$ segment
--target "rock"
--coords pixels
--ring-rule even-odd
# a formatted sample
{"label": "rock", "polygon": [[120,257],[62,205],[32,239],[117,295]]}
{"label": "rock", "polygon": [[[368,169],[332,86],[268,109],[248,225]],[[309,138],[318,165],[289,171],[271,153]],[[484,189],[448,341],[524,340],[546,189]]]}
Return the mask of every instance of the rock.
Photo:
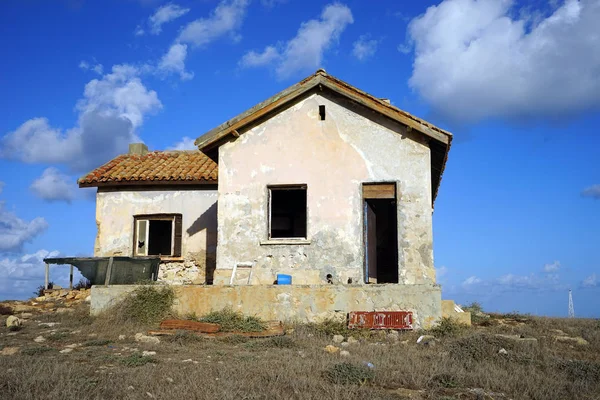
{"label": "rock", "polygon": [[70,313],[74,312],[74,309],[70,308],[57,308],[56,311],[58,313]]}
{"label": "rock", "polygon": [[53,327],[60,324],[61,323],[55,322],[41,322],[37,324],[40,326],[42,326]]}
{"label": "rock", "polygon": [[9,327],[20,327],[22,324],[22,320],[17,317],[12,315],[8,316],[8,317],[6,321],[6,326]]}
{"label": "rock", "polygon": [[559,342],[567,343],[571,343],[579,345],[588,345],[589,343],[588,341],[581,337],[560,336],[555,336],[554,339]]}
{"label": "rock", "polygon": [[286,336],[287,335],[291,335],[293,334],[295,330],[291,328],[287,329],[285,331]]}
{"label": "rock", "polygon": [[350,344],[357,344],[360,342],[357,339],[351,336],[349,338],[348,336],[347,342]]}
{"label": "rock", "polygon": [[346,342],[342,342],[340,345],[343,347],[347,347],[351,344],[347,342]]}
{"label": "rock", "polygon": [[498,351],[498,354],[504,355],[508,355],[508,351],[506,349],[502,348]]}
{"label": "rock", "polygon": [[34,300],[38,302],[42,302],[46,301],[47,297],[45,296],[38,296],[40,297],[36,297]]}
{"label": "rock", "polygon": [[93,338],[98,336],[99,335],[95,333],[91,333],[86,336]]}
{"label": "rock", "polygon": [[189,363],[194,361],[191,359],[185,359],[187,360],[183,360],[180,362],[185,363]]}
{"label": "rock", "polygon": [[345,357],[347,357],[351,354],[347,351],[345,350],[341,350],[343,351],[340,351],[340,356]]}
{"label": "rock", "polygon": [[419,344],[424,345],[428,345],[433,344],[436,339],[433,335],[423,335],[418,338],[416,343]]}
{"label": "rock", "polygon": [[75,344],[66,345],[65,348],[70,349],[72,349],[77,348],[82,346],[82,344],[80,343],[73,343]]}
{"label": "rock", "polygon": [[45,342],[46,340],[43,336],[39,336],[34,339],[34,342],[39,343]]}
{"label": "rock", "polygon": [[84,301],[89,303],[90,301],[91,303],[91,295],[89,296],[87,296]]}
{"label": "rock", "polygon": [[135,390],[135,388],[134,387],[130,385],[130,386],[127,387],[128,390]]}
{"label": "rock", "polygon": [[28,312],[22,312],[24,313],[20,313],[20,318],[25,319],[33,317],[33,314]]}
{"label": "rock", "polygon": [[339,352],[341,350],[337,347],[332,345],[328,345],[323,349],[327,352],[331,354]]}
{"label": "rock", "polygon": [[174,379],[169,377],[168,378],[167,376],[166,381],[170,383],[174,383]]}
{"label": "rock", "polygon": [[143,351],[142,354],[142,356],[152,356],[156,355],[156,351]]}
{"label": "rock", "polygon": [[119,335],[118,340],[126,340],[126,335]]}
{"label": "rock", "polygon": [[64,349],[59,351],[59,353],[64,354],[65,354],[69,353],[73,351],[73,348],[66,348]]}
{"label": "rock", "polygon": [[336,343],[340,343],[344,341],[344,336],[340,335],[334,335],[333,338],[333,342]]}
{"label": "rock", "polygon": [[14,313],[31,312],[33,312],[37,310],[37,308],[33,306],[24,304],[15,304],[12,308]]}
{"label": "rock", "polygon": [[1,350],[0,351],[0,355],[7,356],[13,355],[19,352],[20,348],[18,347],[6,347]]}
{"label": "rock", "polygon": [[145,343],[156,344],[160,343],[160,342],[159,338],[145,335],[141,333],[137,333],[134,338],[135,338],[135,341]]}

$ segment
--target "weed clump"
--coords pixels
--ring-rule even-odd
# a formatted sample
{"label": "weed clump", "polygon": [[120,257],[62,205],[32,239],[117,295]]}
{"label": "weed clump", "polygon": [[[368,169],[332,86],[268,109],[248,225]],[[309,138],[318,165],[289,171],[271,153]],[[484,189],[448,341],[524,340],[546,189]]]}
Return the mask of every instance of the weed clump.
{"label": "weed clump", "polygon": [[448,317],[443,317],[436,326],[430,329],[429,332],[434,335],[440,337],[446,337],[457,336],[466,331],[468,327],[452,318]]}
{"label": "weed clump", "polygon": [[48,340],[53,341],[62,341],[68,338],[69,336],[69,335],[63,332],[55,332],[57,333],[53,333],[47,337]]}
{"label": "weed clump", "polygon": [[259,332],[265,330],[266,326],[262,320],[253,316],[244,316],[242,313],[233,311],[232,309],[227,308],[220,311],[214,311],[198,319],[200,322],[220,324],[221,328],[221,331],[226,332],[238,331],[239,332]]}
{"label": "weed clump", "polygon": [[26,348],[21,351],[22,354],[34,356],[35,355],[39,355],[54,351],[56,349],[49,347],[42,346],[39,346],[35,347],[30,347]]}
{"label": "weed clump", "polygon": [[175,298],[175,294],[172,288],[165,286],[151,285],[153,286],[141,286],[137,288],[117,306],[115,311],[124,321],[132,321],[144,324],[154,324],[167,317],[172,314],[172,308]]}
{"label": "weed clump", "polygon": [[357,365],[347,362],[339,363],[332,366],[324,372],[325,378],[330,382],[336,384],[354,384],[363,385],[374,380],[374,371],[367,366],[361,365]]}
{"label": "weed clump", "polygon": [[156,363],[159,361],[152,357],[140,355],[138,352],[134,354],[130,355],[121,359],[121,363],[126,366],[131,367],[135,367],[142,366],[149,363]]}
{"label": "weed clump", "polygon": [[113,342],[110,340],[96,339],[98,340],[91,340],[83,343],[84,348],[85,347],[102,346],[104,346],[109,344]]}

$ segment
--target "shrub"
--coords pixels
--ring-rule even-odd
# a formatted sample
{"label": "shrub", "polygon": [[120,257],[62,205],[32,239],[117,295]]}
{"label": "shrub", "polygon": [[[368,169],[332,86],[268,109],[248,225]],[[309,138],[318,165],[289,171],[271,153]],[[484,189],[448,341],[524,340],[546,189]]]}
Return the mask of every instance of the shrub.
{"label": "shrub", "polygon": [[[44,296],[45,286],[43,285],[41,285],[37,287],[37,289],[33,292],[35,296],[35,297],[39,297]],[[49,282],[48,285],[48,290],[53,289],[54,284],[53,282]]]}
{"label": "shrub", "polygon": [[47,353],[55,350],[54,348],[42,346],[37,346],[39,347],[29,347],[22,350],[21,353],[27,355],[39,355]]}
{"label": "shrub", "polygon": [[296,344],[292,338],[285,336],[277,336],[267,339],[261,339],[250,341],[243,346],[249,349],[254,349],[277,348],[292,348],[296,347]]}
{"label": "shrub", "polygon": [[6,306],[2,305],[0,305],[0,315],[13,315],[13,311],[11,307]]}
{"label": "shrub", "polygon": [[172,288],[168,286],[163,286],[153,285],[151,286],[141,286],[137,288],[119,304],[116,307],[113,311],[119,315],[124,321],[132,321],[144,324],[152,324],[156,323],[172,314],[172,308],[175,298],[175,294]]}
{"label": "shrub", "polygon": [[125,365],[125,366],[134,367],[142,366],[149,363],[156,363],[159,361],[154,358],[149,356],[144,356],[138,353],[133,354],[128,356],[121,359],[121,363]]}
{"label": "shrub", "polygon": [[371,381],[374,379],[374,371],[368,367],[363,365],[357,365],[347,362],[339,363],[332,366],[324,372],[324,376],[329,382],[337,384],[357,384],[362,385]]}
{"label": "shrub", "polygon": [[91,340],[83,343],[84,348],[85,347],[100,346],[104,346],[109,344],[113,342],[110,340],[96,339],[98,340]]}
{"label": "shrub", "polygon": [[14,332],[19,331],[23,328],[22,327],[21,325],[10,325],[12,326],[8,327],[9,331]]}
{"label": "shrub", "polygon": [[219,340],[221,342],[231,344],[240,344],[245,343],[249,341],[249,338],[246,337],[241,335],[232,335],[228,336],[220,337]]}
{"label": "shrub", "polygon": [[232,309],[227,308],[220,311],[214,311],[200,318],[198,321],[208,323],[215,323],[221,325],[221,331],[228,332],[236,331],[243,332],[258,332],[266,329],[266,325],[259,318],[251,316],[244,316],[242,313],[233,311]]}
{"label": "shrub", "polygon": [[456,336],[464,332],[468,327],[465,325],[460,323],[454,319],[449,317],[443,317],[436,326],[430,329],[429,332],[434,335],[439,337],[452,336]]}
{"label": "shrub", "polygon": [[459,386],[459,385],[455,377],[450,374],[444,373],[434,375],[428,380],[427,385],[430,388],[455,388]]}
{"label": "shrub", "polygon": [[462,307],[462,309],[467,312],[471,312],[473,314],[478,314],[483,313],[483,310],[481,305],[477,302],[473,302]]}
{"label": "shrub", "polygon": [[74,290],[88,289],[92,288],[90,287],[92,286],[90,281],[84,278],[81,278],[78,283],[76,283],[73,287]]}

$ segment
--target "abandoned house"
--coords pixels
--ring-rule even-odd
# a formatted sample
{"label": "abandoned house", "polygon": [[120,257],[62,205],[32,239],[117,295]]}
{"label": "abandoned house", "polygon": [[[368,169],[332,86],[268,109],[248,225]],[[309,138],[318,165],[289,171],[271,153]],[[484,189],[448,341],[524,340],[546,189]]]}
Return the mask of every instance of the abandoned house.
{"label": "abandoned house", "polygon": [[[157,279],[179,285],[177,306],[182,311],[200,313],[228,306],[268,318],[313,320],[351,311],[411,311],[417,326],[426,326],[441,317],[441,290],[436,281],[433,259],[432,212],[453,135],[327,74],[320,69],[316,73],[197,138],[195,151],[149,151],[144,144],[131,144],[129,154],[121,155],[79,179],[79,187],[97,187],[95,256],[161,256]],[[132,289],[130,285],[93,288],[92,307],[103,308],[106,302]],[[291,280],[291,285],[281,285],[281,279]]]}

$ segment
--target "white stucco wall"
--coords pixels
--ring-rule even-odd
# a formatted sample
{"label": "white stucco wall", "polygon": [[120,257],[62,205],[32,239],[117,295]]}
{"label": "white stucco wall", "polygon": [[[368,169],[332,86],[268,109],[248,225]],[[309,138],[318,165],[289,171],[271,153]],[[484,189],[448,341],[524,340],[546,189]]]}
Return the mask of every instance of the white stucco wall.
{"label": "white stucco wall", "polygon": [[[430,150],[419,134],[405,132],[404,126],[382,120],[376,122],[351,111],[347,105],[339,104],[319,94],[314,94],[245,133],[237,139],[221,146],[219,150],[219,188],[217,269],[215,275],[215,283],[228,283],[233,266],[240,263],[254,263],[252,284],[272,284],[277,273],[292,274],[294,283],[303,284],[325,283],[327,274],[332,274],[336,281],[344,283],[351,277],[355,283],[363,282],[364,259],[363,240],[363,210],[361,182],[396,182],[398,190],[398,239],[399,279],[401,283],[435,283],[435,272],[433,267]],[[260,245],[267,238],[268,198],[267,184],[307,184],[308,218],[308,245]],[[326,119],[321,122],[318,112],[318,105],[326,105]]]}
{"label": "white stucco wall", "polygon": [[150,190],[98,191],[96,201],[96,211],[97,233],[94,251],[95,256],[133,256],[134,215],[149,214],[177,213],[182,214],[182,260],[162,264],[159,271],[159,279],[166,280],[175,283],[203,283],[206,266],[215,264],[217,216],[217,191],[213,189],[186,189],[180,190]]}

